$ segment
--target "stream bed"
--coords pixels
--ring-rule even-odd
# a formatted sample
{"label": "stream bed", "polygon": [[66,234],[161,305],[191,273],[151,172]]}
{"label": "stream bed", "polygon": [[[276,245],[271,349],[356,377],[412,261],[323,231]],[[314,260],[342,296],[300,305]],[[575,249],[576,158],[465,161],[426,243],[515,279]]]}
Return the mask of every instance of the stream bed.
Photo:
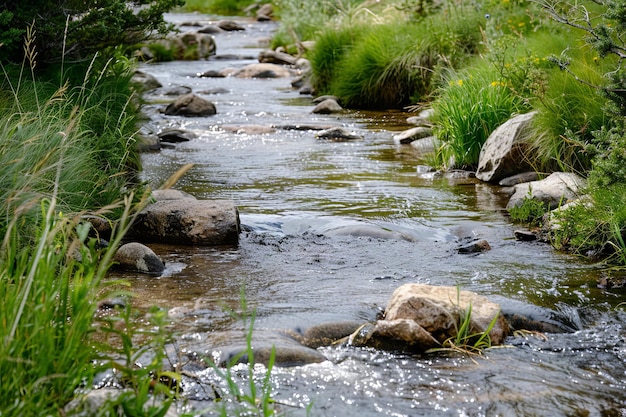
{"label": "stream bed", "polygon": [[[216,104],[217,115],[204,118],[154,116],[152,122],[157,128],[178,127],[194,133],[195,139],[142,157],[142,178],[156,188],[187,162],[196,164],[175,186],[201,199],[233,199],[239,210],[243,230],[237,247],[198,248],[149,245],[166,261],[166,272],[158,278],[125,274],[142,306],[156,305],[169,309],[177,339],[174,353],[213,356],[217,335],[243,334],[245,326],[228,312],[239,308],[242,287],[248,307],[256,310],[255,331],[262,343],[272,340],[278,330],[306,329],[321,323],[374,320],[397,286],[412,282],[455,286],[487,296],[505,307],[561,317],[575,331],[538,337],[509,337],[506,347],[487,350],[482,357],[472,358],[456,354],[406,355],[349,347],[327,347],[318,349],[328,360],[312,365],[273,368],[271,378],[277,408],[291,416],[626,416],[626,314],[617,305],[626,299],[625,292],[603,290],[596,286],[602,269],[539,243],[516,241],[504,208],[507,199],[501,189],[473,180],[424,179],[417,176],[418,156],[406,145],[395,145],[393,135],[408,127],[407,113],[346,111],[337,115],[313,115],[311,97],[300,95],[287,78],[269,79],[199,78],[196,74],[254,63],[276,24],[242,21],[246,31],[215,34],[218,55],[206,61],[142,64],[141,70],[156,77],[164,86],[190,86],[194,92],[211,91],[218,94],[199,94]],[[189,408],[211,416],[211,385],[222,384],[213,369],[195,369],[196,377],[185,381]],[[338,142],[317,139],[313,130],[281,129],[287,125],[342,126],[363,136],[362,140]],[[458,254],[457,247],[476,238],[485,238],[493,249],[477,255]],[[212,16],[178,14],[166,16],[175,22],[212,20]],[[250,127],[277,127],[269,133],[253,133]],[[172,98],[146,106],[154,113]],[[257,364],[258,378],[262,378],[266,369]],[[234,375],[246,379],[245,367]]]}

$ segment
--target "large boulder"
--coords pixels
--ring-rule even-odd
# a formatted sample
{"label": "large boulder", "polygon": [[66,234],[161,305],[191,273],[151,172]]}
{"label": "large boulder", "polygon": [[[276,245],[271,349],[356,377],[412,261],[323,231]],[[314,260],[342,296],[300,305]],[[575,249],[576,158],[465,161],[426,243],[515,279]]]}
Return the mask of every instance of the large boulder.
{"label": "large boulder", "polygon": [[195,117],[202,117],[216,114],[216,108],[214,104],[192,93],[178,97],[174,102],[173,102],[168,105],[165,110],[165,115],[173,115]]}
{"label": "large boulder", "polygon": [[129,236],[137,240],[148,242],[209,246],[228,244],[237,244],[240,230],[240,223],[238,211],[233,202],[229,200],[198,200],[190,198],[157,201],[149,205],[138,214],[129,231]]}
{"label": "large boulder", "polygon": [[471,308],[469,335],[486,332],[492,320],[497,316],[495,324],[489,332],[491,344],[496,345],[501,344],[509,332],[507,320],[500,313],[500,306],[484,297],[474,293],[460,290],[456,287],[418,284],[405,284],[394,291],[386,307],[384,318],[371,326],[366,326],[352,338],[353,344],[378,348],[417,352],[422,352],[431,348],[440,347],[448,338],[454,338],[467,311]]}
{"label": "large boulder", "polygon": [[530,167],[524,155],[527,147],[527,142],[528,128],[536,112],[519,115],[509,120],[495,130],[488,138],[481,150],[480,154],[478,167],[476,173],[476,177],[483,181],[496,183],[502,179],[524,171],[528,171]]}
{"label": "large boulder", "polygon": [[531,198],[545,203],[546,207],[550,209],[554,209],[581,196],[582,189],[586,186],[586,180],[576,174],[572,173],[555,172],[543,180],[518,184],[513,187],[513,193],[507,205],[507,209],[519,206],[523,203],[525,198]]}

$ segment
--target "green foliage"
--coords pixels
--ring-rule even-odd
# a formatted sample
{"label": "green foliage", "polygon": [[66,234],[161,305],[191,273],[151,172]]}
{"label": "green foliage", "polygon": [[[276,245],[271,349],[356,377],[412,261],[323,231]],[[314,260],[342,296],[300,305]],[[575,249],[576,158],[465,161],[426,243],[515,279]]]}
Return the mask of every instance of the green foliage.
{"label": "green foliage", "polygon": [[246,7],[248,7],[256,2],[253,0],[209,0],[211,1],[203,0],[185,0],[183,7],[185,11],[189,11],[205,13],[212,13],[227,16],[242,15]]}
{"label": "green foliage", "polygon": [[[74,212],[86,209],[97,209],[119,200],[121,190],[132,181],[140,163],[134,144],[135,112],[130,102],[130,65],[126,60],[112,61],[98,70],[95,65],[90,68],[76,66],[62,74],[63,79],[53,83],[8,73],[14,68],[5,67],[7,74],[3,87],[5,98],[0,104],[0,163],[5,167],[0,174],[0,195],[4,203],[0,207],[0,229],[4,230],[15,208],[42,197],[49,197],[56,186],[59,210]],[[57,166],[61,166],[56,183]],[[74,84],[78,78],[83,84]]]}
{"label": "green foliage", "polygon": [[438,163],[445,166],[452,161],[454,166],[459,167],[474,168],[477,164],[481,148],[491,133],[514,114],[526,110],[523,102],[506,84],[493,69],[486,67],[476,67],[473,71],[460,73],[451,72],[447,78],[448,82],[432,105],[435,112],[436,134],[441,143],[437,156]]}
{"label": "green foliage", "polygon": [[[83,222],[79,214],[67,217],[59,213],[55,194],[49,199],[38,199],[17,207],[11,212],[11,222],[2,242],[0,261],[0,340],[0,383],[3,388],[0,392],[0,415],[56,415],[74,396],[78,388],[89,384],[96,371],[92,361],[97,357],[90,342],[100,282],[104,276],[128,224],[131,203],[126,204],[125,214],[107,249],[98,251],[96,240],[87,236],[91,225]],[[30,230],[37,230],[33,245],[24,246],[23,241],[31,239],[20,232],[20,223],[33,221],[27,214],[33,204],[39,207],[42,214]],[[54,169],[60,172],[60,163]]]}
{"label": "green foliage", "polygon": [[46,63],[63,61],[90,60],[93,54],[104,49],[121,45],[132,45],[140,42],[154,33],[164,34],[170,30],[170,26],[163,21],[163,14],[174,7],[183,5],[184,0],[138,0],[131,3],[123,0],[99,0],[95,8],[93,2],[73,0],[31,0],[5,2],[4,9],[0,15],[0,39],[4,44],[0,51],[0,60],[4,61],[21,62],[23,57],[23,39],[28,27],[33,26],[36,33],[35,40],[38,60]]}
{"label": "green foliage", "polygon": [[527,224],[531,226],[541,226],[543,217],[548,210],[544,203],[536,199],[532,198],[532,195],[524,198],[521,205],[513,207],[509,210],[510,217],[514,222]]}
{"label": "green foliage", "polygon": [[427,100],[440,80],[441,68],[460,66],[469,56],[478,52],[481,40],[480,22],[485,18],[474,9],[467,7],[449,9],[416,22],[407,22],[397,19],[384,23],[346,25],[340,28],[327,27],[318,38],[315,49],[310,54],[313,71],[313,85],[320,94],[327,93],[337,95],[346,106],[361,108],[398,108],[415,101]]}

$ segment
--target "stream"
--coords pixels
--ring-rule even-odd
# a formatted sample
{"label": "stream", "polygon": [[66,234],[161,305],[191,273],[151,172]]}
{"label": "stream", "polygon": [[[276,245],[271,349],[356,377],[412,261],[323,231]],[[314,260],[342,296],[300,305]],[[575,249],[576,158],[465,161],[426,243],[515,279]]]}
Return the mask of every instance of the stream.
{"label": "stream", "polygon": [[[376,112],[346,111],[337,115],[313,115],[311,99],[291,87],[289,78],[267,79],[199,78],[196,74],[254,63],[276,24],[241,21],[246,31],[216,33],[217,56],[205,61],[142,64],[140,70],[156,77],[165,87],[188,86],[217,105],[217,116],[190,119],[156,114],[172,97],[156,99],[146,106],[156,128],[179,127],[196,134],[194,139],[160,151],[142,154],[142,179],[156,188],[187,162],[196,164],[175,186],[201,199],[233,199],[239,209],[242,231],[237,247],[180,247],[149,245],[166,262],[166,272],[158,278],[125,274],[141,305],[169,308],[177,338],[174,354],[188,358],[211,355],[223,336],[244,333],[244,324],[228,312],[239,308],[242,287],[248,307],[256,311],[254,329],[260,343],[271,342],[279,330],[308,328],[321,323],[374,320],[396,288],[410,282],[455,286],[484,295],[506,307],[564,319],[575,331],[538,337],[509,337],[506,347],[489,349],[479,358],[450,354],[407,355],[352,347],[320,347],[327,361],[301,366],[275,366],[270,375],[277,409],[293,416],[626,416],[626,315],[618,304],[626,300],[625,291],[597,288],[600,268],[536,242],[518,242],[513,236],[516,228],[505,214],[506,197],[500,188],[476,181],[418,177],[416,168],[422,163],[408,145],[394,145],[393,135],[411,127],[405,120],[410,114],[399,111]],[[211,416],[211,385],[222,385],[212,368],[196,367],[196,378],[183,381],[189,409]],[[342,126],[365,137],[361,140],[338,142],[317,139],[313,130],[281,129],[288,125]],[[493,249],[477,255],[458,254],[458,246],[477,238],[487,239]],[[173,13],[166,18],[175,22],[212,20],[211,16]],[[246,129],[257,126],[277,126],[271,133],[255,133]],[[247,368],[235,368],[235,376],[245,381]],[[257,377],[263,379],[265,367],[256,365]],[[377,232],[392,232],[393,238],[379,238]]]}

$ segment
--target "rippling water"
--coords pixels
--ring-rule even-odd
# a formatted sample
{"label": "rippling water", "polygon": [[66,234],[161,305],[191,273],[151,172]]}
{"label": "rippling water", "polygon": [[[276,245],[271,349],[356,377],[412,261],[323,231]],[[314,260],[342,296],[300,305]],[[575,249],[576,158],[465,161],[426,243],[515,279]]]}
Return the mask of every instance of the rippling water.
{"label": "rippling water", "polygon": [[[157,77],[165,85],[188,85],[196,92],[220,87],[226,92],[205,97],[216,103],[218,115],[208,118],[155,117],[154,125],[183,127],[198,135],[194,140],[160,152],[143,155],[144,179],[157,186],[185,163],[196,165],[176,186],[202,199],[235,199],[244,229],[238,247],[208,248],[152,247],[167,263],[167,272],[158,279],[126,275],[144,305],[157,304],[171,309],[178,335],[177,352],[210,356],[220,336],[243,332],[242,323],[232,318],[226,310],[238,308],[240,288],[244,287],[248,303],[257,310],[255,329],[264,343],[277,336],[276,330],[305,329],[315,324],[349,320],[372,321],[396,287],[408,282],[453,285],[491,297],[506,308],[555,312],[580,330],[564,334],[549,334],[547,339],[514,337],[507,340],[508,347],[488,350],[484,357],[473,359],[456,355],[409,356],[354,348],[321,348],[326,362],[298,367],[277,367],[272,371],[273,394],[280,409],[291,415],[305,415],[309,404],[311,416],[622,416],[626,415],[626,350],[623,311],[615,306],[625,300],[624,293],[597,289],[598,268],[557,252],[542,244],[517,242],[513,237],[513,228],[503,211],[505,201],[500,189],[473,181],[427,180],[416,177],[417,155],[393,143],[393,132],[406,127],[403,112],[371,113],[347,112],[338,116],[311,115],[312,103],[290,87],[289,80],[206,79],[194,77],[199,72],[254,63],[260,49],[258,39],[269,36],[274,26],[251,23],[244,33],[216,34],[218,53],[239,55],[241,59],[165,63],[142,66],[142,70]],[[230,127],[282,126],[295,124],[342,125],[363,135],[363,141],[333,142],[316,139],[314,131],[283,130],[262,134],[233,133]],[[211,405],[208,383],[223,384],[211,369],[195,369],[198,378],[186,381],[190,404],[200,410]],[[473,238],[487,238],[493,250],[474,256],[457,254],[456,247]],[[174,21],[209,19],[201,16],[172,15]],[[373,232],[394,234],[390,240],[372,237]],[[248,371],[242,368],[234,373],[245,380]],[[161,102],[147,106],[155,110],[163,106]],[[258,364],[259,379],[265,369]]]}

